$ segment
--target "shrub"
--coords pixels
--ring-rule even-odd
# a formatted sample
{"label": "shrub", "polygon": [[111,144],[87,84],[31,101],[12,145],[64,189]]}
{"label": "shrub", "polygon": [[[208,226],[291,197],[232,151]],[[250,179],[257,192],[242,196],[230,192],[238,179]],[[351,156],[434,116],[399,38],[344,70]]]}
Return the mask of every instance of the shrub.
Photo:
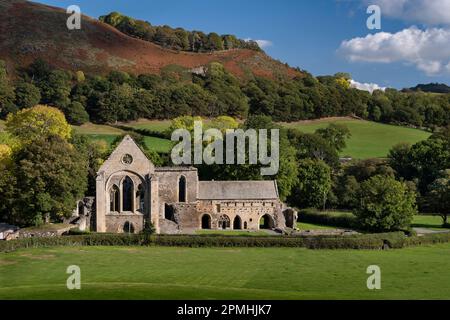
{"label": "shrub", "polygon": [[360,226],[365,229],[378,232],[381,231],[391,231],[404,229],[409,227],[412,221],[414,214],[417,214],[416,199],[415,193],[409,189],[405,183],[397,181],[394,178],[377,175],[362,183],[359,194],[359,203],[354,212]]}
{"label": "shrub", "polygon": [[358,229],[356,218],[352,213],[343,213],[339,215],[333,214],[326,212],[320,212],[315,209],[303,209],[305,210],[300,210],[299,219],[303,222],[331,226],[342,228],[354,229]]}

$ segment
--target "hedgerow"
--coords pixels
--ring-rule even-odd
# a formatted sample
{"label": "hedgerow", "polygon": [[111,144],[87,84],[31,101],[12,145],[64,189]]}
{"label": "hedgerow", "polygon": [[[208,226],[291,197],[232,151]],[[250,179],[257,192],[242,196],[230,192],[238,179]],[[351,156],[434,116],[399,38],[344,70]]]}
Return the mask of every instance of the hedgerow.
{"label": "hedgerow", "polygon": [[402,231],[393,233],[369,234],[346,236],[291,236],[287,237],[281,236],[250,237],[242,236],[207,236],[185,235],[150,235],[139,234],[135,235],[121,234],[95,234],[55,237],[41,238],[29,238],[0,242],[0,252],[8,252],[25,248],[38,248],[58,246],[160,246],[183,247],[284,247],[316,249],[366,249],[379,250],[389,248],[402,248],[406,247],[450,242],[450,233],[432,234],[419,237],[415,236],[407,237]]}

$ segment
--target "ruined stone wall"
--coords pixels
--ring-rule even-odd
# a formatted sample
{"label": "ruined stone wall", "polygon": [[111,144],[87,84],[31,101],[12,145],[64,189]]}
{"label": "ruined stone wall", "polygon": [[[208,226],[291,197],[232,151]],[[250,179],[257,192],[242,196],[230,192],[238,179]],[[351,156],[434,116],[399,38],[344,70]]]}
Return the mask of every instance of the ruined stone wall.
{"label": "ruined stone wall", "polygon": [[233,229],[234,220],[238,216],[241,220],[240,225],[240,229],[258,230],[260,221],[263,216],[267,214],[272,218],[273,227],[285,228],[285,220],[281,210],[281,203],[275,200],[273,201],[198,201],[196,205],[190,204],[176,204],[176,222],[179,223],[182,230],[201,229],[203,215],[208,214],[211,218],[211,229],[219,229],[219,220],[222,215],[226,215],[230,220],[230,229]]}
{"label": "ruined stone wall", "polygon": [[186,203],[193,203],[197,201],[198,178],[198,174],[196,169],[178,169],[174,168],[166,169],[162,168],[157,170],[155,174],[158,178],[159,207],[160,218],[164,218],[164,212],[165,204],[174,204],[179,202],[179,180],[182,175],[186,178]]}
{"label": "ruined stone wall", "polygon": [[108,214],[105,216],[106,232],[109,233],[123,233],[125,224],[128,222],[132,224],[134,228],[134,233],[138,233],[142,231],[144,227],[144,215],[140,214]]}

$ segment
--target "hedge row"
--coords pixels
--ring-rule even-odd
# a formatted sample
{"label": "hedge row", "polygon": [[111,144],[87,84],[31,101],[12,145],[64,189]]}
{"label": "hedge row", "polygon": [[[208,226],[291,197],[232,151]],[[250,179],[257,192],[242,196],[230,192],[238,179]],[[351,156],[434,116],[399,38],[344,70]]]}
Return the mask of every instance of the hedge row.
{"label": "hedge row", "polygon": [[0,242],[0,252],[8,252],[23,248],[34,248],[56,246],[152,246],[205,247],[302,247],[312,249],[368,249],[401,248],[412,246],[450,242],[450,233],[438,234],[432,234],[420,237],[406,237],[401,231],[392,233],[371,234],[348,236],[325,236],[291,237],[276,236],[260,237],[225,236],[201,236],[179,235],[155,235],[151,236],[141,235],[111,234],[96,234],[42,238],[31,238]]}
{"label": "hedge row", "polygon": [[320,212],[314,209],[303,209],[305,210],[300,210],[299,215],[299,221],[307,223],[318,224],[332,226],[340,228],[349,229],[358,229],[356,218],[352,213],[343,213],[339,215],[336,215],[325,212]]}

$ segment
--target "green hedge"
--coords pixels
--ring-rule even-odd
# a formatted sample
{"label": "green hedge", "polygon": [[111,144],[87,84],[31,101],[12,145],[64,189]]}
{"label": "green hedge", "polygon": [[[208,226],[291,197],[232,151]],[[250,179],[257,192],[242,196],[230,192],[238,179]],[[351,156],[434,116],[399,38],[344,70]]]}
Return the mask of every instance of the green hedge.
{"label": "green hedge", "polygon": [[297,237],[291,236],[287,237],[281,236],[250,237],[240,236],[207,236],[185,235],[153,235],[97,234],[82,235],[42,238],[31,238],[0,242],[0,252],[8,252],[23,248],[35,248],[57,246],[165,246],[192,247],[300,247],[312,249],[371,249],[378,250],[386,248],[402,248],[410,246],[424,245],[450,242],[450,233],[440,234],[432,234],[420,237],[407,237],[401,232],[393,232],[395,233],[370,234],[347,236],[319,236]]}
{"label": "green hedge", "polygon": [[299,211],[299,220],[302,222],[331,226],[348,229],[358,229],[356,218],[352,213],[343,213],[339,215],[336,215],[325,212],[320,212],[315,209],[305,209]]}

